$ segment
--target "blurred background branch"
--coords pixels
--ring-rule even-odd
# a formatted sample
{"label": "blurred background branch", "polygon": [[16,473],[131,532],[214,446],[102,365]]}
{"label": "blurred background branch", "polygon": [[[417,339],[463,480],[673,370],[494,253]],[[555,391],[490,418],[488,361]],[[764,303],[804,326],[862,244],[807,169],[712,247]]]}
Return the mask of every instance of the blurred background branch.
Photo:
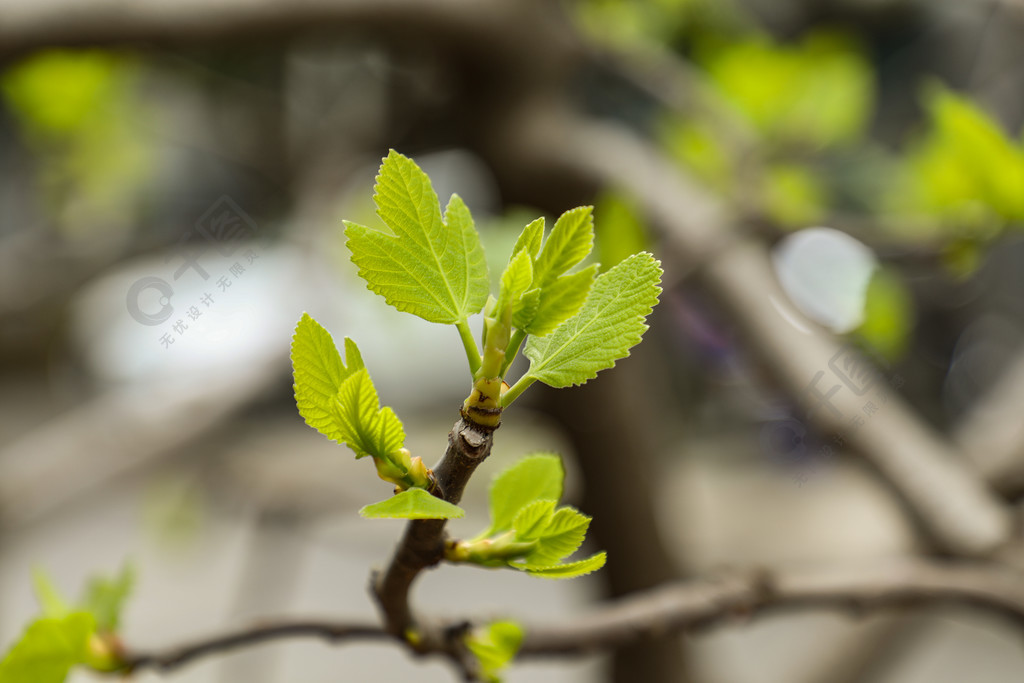
{"label": "blurred background branch", "polygon": [[[612,563],[579,590],[428,573],[415,597],[423,609],[505,613],[521,601],[532,624],[526,655],[602,642],[628,643],[608,667],[615,680],[762,681],[768,675],[735,662],[756,659],[779,681],[983,680],[956,667],[986,661],[986,681],[1018,680],[1024,661],[1019,642],[1021,548],[1015,508],[1024,470],[1024,436],[1020,429],[1024,188],[1024,15],[1019,2],[598,0],[568,2],[369,0],[210,3],[94,2],[85,6],[0,0],[0,506],[6,637],[31,613],[26,567],[41,561],[75,582],[96,564],[139,553],[149,574],[131,628],[159,646],[238,618],[308,608],[372,619],[364,578],[391,550],[392,537],[346,524],[371,484],[350,473],[347,455],[315,447],[294,412],[283,356],[294,320],[306,309],[362,343],[369,365],[382,368],[381,394],[423,438],[418,452],[436,452],[467,387],[456,340],[431,327],[378,314],[341,250],[339,217],[372,220],[365,199],[377,159],[390,147],[414,155],[447,192],[467,198],[493,254],[501,254],[524,216],[594,202],[601,263],[644,247],[663,259],[668,277],[647,345],[592,387],[534,399],[546,419],[518,406],[498,435],[494,465],[534,447],[569,454],[571,481]],[[671,636],[636,644],[630,605],[655,604],[684,624],[776,604],[797,608],[731,634]],[[996,608],[1009,623],[965,611],[865,620],[843,629],[798,614],[817,605],[931,603],[939,595]],[[262,659],[228,659],[224,668],[190,667],[187,680],[273,681],[302,667],[274,648]],[[130,291],[145,277],[164,281],[173,314],[154,326],[132,314]],[[209,212],[229,215],[246,234],[235,246],[209,240]],[[796,566],[771,578],[722,579],[721,567]],[[189,540],[191,563],[174,564],[161,540],[170,526]],[[530,680],[589,680],[600,674],[591,669],[545,669]],[[596,593],[621,600],[581,622],[570,617]],[[403,660],[384,666],[369,647],[364,660],[378,678],[403,677]],[[338,665],[329,653],[292,678]],[[921,555],[969,558],[969,566],[918,560]],[[188,586],[178,601],[159,597],[165,585]],[[155,296],[141,303],[147,313],[167,311]],[[414,664],[426,681],[450,675]],[[470,486],[465,505],[484,505]]]}

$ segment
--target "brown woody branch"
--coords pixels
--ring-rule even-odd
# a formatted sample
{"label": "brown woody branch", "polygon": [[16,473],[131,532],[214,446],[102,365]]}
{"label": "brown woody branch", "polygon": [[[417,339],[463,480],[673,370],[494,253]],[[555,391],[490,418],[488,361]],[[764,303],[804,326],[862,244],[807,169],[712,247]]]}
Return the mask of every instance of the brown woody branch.
{"label": "brown woody branch", "polygon": [[847,567],[751,573],[665,586],[621,601],[560,625],[529,628],[521,656],[560,656],[619,647],[657,635],[722,624],[730,620],[745,619],[771,611],[818,608],[839,609],[858,615],[869,610],[901,608],[913,605],[943,603],[976,606],[1005,615],[1024,627],[1024,575],[1008,570],[981,565],[948,565],[925,561],[902,561],[862,567]]}
{"label": "brown woody branch", "polygon": [[[839,609],[857,616],[868,611],[896,609],[925,604],[951,604],[973,606],[1006,616],[1024,627],[1024,575],[989,565],[962,565],[920,560],[905,560],[857,567],[741,572],[669,585],[597,608],[583,616],[561,624],[528,626],[519,657],[569,656],[622,647],[650,637],[746,621],[763,614],[785,610]],[[266,624],[220,635],[166,651],[125,653],[126,668],[170,670],[202,657],[273,640],[297,637],[314,637],[337,643],[360,640],[395,640],[411,648],[414,653],[451,656],[450,642],[471,626],[469,621],[452,622],[426,627],[423,643],[412,645],[374,624],[325,621],[293,621]]]}
{"label": "brown woody branch", "polygon": [[[386,570],[373,578],[372,589],[382,613],[387,631],[401,638],[411,629],[420,627],[413,616],[409,601],[409,593],[413,582],[423,569],[437,565],[444,557],[445,520],[416,520],[409,522]],[[456,505],[460,500],[467,482],[478,465],[490,454],[494,430],[460,419],[449,433],[449,443],[446,453],[434,471],[441,498]],[[451,645],[425,642],[423,633],[418,633],[422,648],[430,650]]]}
{"label": "brown woody branch", "polygon": [[394,638],[379,625],[371,623],[314,621],[278,621],[206,638],[192,643],[161,651],[127,653],[123,655],[124,669],[131,672],[143,669],[172,670],[208,655],[225,653],[237,649],[277,640],[302,637],[314,637],[333,643],[360,640],[388,640]]}

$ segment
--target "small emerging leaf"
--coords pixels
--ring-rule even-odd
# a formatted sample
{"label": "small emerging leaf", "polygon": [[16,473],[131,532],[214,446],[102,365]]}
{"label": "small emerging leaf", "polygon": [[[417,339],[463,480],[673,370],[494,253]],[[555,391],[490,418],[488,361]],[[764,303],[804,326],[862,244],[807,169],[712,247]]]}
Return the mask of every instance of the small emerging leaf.
{"label": "small emerging leaf", "polygon": [[420,488],[411,488],[397,494],[386,500],[363,507],[360,511],[360,515],[366,518],[436,519],[443,519],[462,518],[465,514],[463,510],[457,506],[434,496]]}
{"label": "small emerging leaf", "polygon": [[370,456],[391,461],[391,454],[403,447],[405,436],[402,424],[390,407],[380,408],[378,396],[367,371],[363,368],[349,377],[342,385],[335,399],[335,411],[341,440],[355,452],[357,458]]}
{"label": "small emerging leaf", "polygon": [[510,306],[519,300],[521,296],[530,286],[533,279],[533,272],[532,263],[529,253],[524,249],[517,253],[510,262],[500,280],[499,306]]}
{"label": "small emerging leaf", "polygon": [[524,249],[528,252],[531,258],[535,260],[540,253],[545,223],[545,219],[540,217],[527,225],[518,238],[512,250],[512,255],[514,256]]}
{"label": "small emerging leaf", "polygon": [[520,648],[524,635],[522,627],[514,621],[497,621],[491,623],[483,630],[478,629],[466,636],[466,646],[477,658],[480,664],[481,673],[485,679],[491,683],[496,683],[500,681],[499,672],[511,662]]}
{"label": "small emerging leaf", "polygon": [[531,311],[524,305],[518,318],[519,322],[516,326],[534,336],[546,336],[556,329],[559,325],[579,312],[593,286],[598,268],[596,264],[575,273],[560,276],[539,292],[537,304]]}
{"label": "small emerging leaf", "polygon": [[135,576],[134,570],[130,564],[126,564],[117,576],[110,578],[97,576],[90,579],[87,585],[84,597],[81,602],[82,608],[93,615],[98,630],[110,632],[116,632],[119,625],[121,612],[124,604],[134,586]]}
{"label": "small emerging leaf", "polygon": [[563,507],[554,513],[537,541],[537,547],[523,559],[530,565],[554,565],[575,552],[583,543],[591,518],[570,507]]}
{"label": "small emerging leaf", "polygon": [[41,618],[32,623],[26,630],[19,641],[10,649],[0,665],[0,683],[63,683],[71,667],[85,660],[89,639],[96,627],[91,615],[85,612],[72,612],[60,618]]}
{"label": "small emerging leaf", "polygon": [[550,566],[521,565],[517,563],[509,563],[511,567],[522,570],[539,577],[557,579],[569,579],[588,574],[603,567],[606,561],[606,553],[602,551],[588,558],[574,562]]}
{"label": "small emerging leaf", "polygon": [[45,617],[60,619],[66,616],[71,610],[67,601],[56,587],[51,578],[43,569],[37,568],[32,571],[32,576],[35,592]]}
{"label": "small emerging leaf", "polygon": [[552,283],[556,278],[565,273],[585,258],[592,251],[594,235],[592,207],[584,206],[567,211],[559,217],[545,243],[542,251],[537,259],[534,278],[534,285],[542,288]]}
{"label": "small emerging leaf", "polygon": [[539,540],[545,533],[552,519],[556,502],[552,500],[538,500],[522,508],[516,516],[513,522],[513,527],[517,541],[524,542]]}
{"label": "small emerging leaf", "polygon": [[382,163],[375,188],[374,198],[379,216],[392,234],[345,221],[346,233],[353,260],[370,290],[385,297],[386,302],[401,311],[410,312],[431,322],[452,324],[480,311],[488,296],[488,275],[484,252],[470,214],[464,202],[456,195],[451,198],[446,213],[447,225],[442,219],[439,202],[428,177],[411,159],[391,150]]}
{"label": "small emerging leaf", "polygon": [[490,488],[490,507],[492,526],[484,535],[491,535],[511,529],[513,521],[520,510],[530,503],[540,500],[558,500],[562,496],[564,471],[560,457],[549,454],[536,454],[523,458],[496,476]]}
{"label": "small emerging leaf", "polygon": [[291,357],[294,373],[294,389],[297,406],[306,423],[332,440],[340,441],[339,426],[334,408],[334,400],[344,381],[353,373],[365,367],[355,343],[346,337],[345,343],[348,366],[344,364],[330,334],[315,320],[305,312],[296,327],[291,350]]}
{"label": "small emerging leaf", "polygon": [[580,384],[595,377],[598,371],[612,367],[616,361],[629,355],[629,349],[638,343],[647,327],[645,319],[657,302],[661,289],[658,284],[662,273],[659,262],[647,253],[639,253],[625,260],[597,278],[589,297],[577,315],[565,322],[547,337],[530,337],[523,353],[532,361],[527,375],[557,388]]}

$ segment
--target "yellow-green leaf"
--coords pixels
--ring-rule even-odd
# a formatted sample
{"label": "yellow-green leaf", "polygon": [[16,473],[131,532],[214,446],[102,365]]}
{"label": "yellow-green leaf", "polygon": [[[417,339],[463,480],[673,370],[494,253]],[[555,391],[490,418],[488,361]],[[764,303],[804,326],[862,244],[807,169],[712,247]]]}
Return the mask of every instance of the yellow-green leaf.
{"label": "yellow-green leaf", "polygon": [[468,208],[457,195],[453,195],[447,208],[446,223],[442,218],[438,199],[427,175],[410,159],[392,150],[381,164],[374,195],[378,215],[391,232],[387,233],[346,221],[346,233],[352,258],[371,291],[384,296],[386,302],[401,311],[410,312],[431,322],[451,324],[481,310],[488,296],[488,276],[485,255]]}
{"label": "yellow-green leaf", "polygon": [[360,511],[360,515],[366,518],[436,519],[443,519],[462,518],[465,514],[463,510],[457,506],[434,496],[420,488],[411,488],[397,494],[386,500],[363,507]]}
{"label": "yellow-green leaf", "polygon": [[628,356],[630,348],[638,343],[647,327],[645,319],[657,302],[661,289],[659,284],[662,273],[659,262],[646,252],[630,257],[598,277],[585,303],[578,314],[563,323],[547,337],[529,337],[524,354],[532,361],[526,376],[558,388],[583,383],[596,376],[598,371],[612,367],[618,359]]}

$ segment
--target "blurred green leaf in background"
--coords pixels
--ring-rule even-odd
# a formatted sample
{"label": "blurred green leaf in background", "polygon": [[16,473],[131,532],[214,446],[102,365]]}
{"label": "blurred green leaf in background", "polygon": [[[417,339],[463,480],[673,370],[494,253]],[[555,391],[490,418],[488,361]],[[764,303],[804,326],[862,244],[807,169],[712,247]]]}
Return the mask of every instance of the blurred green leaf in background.
{"label": "blurred green leaf in background", "polygon": [[31,55],[0,74],[0,95],[19,123],[25,145],[35,156],[40,195],[50,216],[67,235],[128,230],[132,213],[126,210],[152,175],[154,159],[147,139],[152,133],[141,125],[149,118],[137,78],[138,62],[130,56],[97,50],[48,50]]}

